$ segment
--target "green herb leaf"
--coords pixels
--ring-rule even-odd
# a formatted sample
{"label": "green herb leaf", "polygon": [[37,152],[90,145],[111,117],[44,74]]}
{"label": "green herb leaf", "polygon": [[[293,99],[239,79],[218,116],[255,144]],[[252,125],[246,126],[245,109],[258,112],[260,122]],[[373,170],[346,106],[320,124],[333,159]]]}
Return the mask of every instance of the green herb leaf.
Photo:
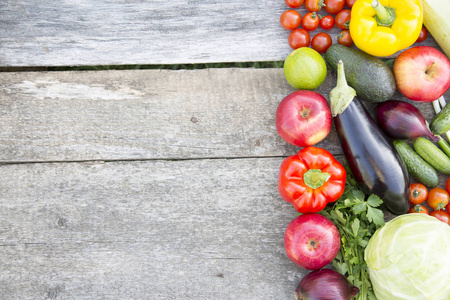
{"label": "green herb leaf", "polygon": [[343,224],[347,223],[346,222],[346,218],[345,220],[343,213],[338,210],[337,209],[333,211],[332,210],[331,215],[333,219],[338,221]]}
{"label": "green herb leaf", "polygon": [[370,195],[367,201],[368,205],[372,207],[376,207],[380,206],[383,202],[380,197],[377,196],[373,194],[371,195]]}
{"label": "green herb leaf", "polygon": [[379,226],[385,225],[384,224],[384,215],[382,211],[378,209],[368,206],[367,217],[369,221],[374,223]]}
{"label": "green herb leaf", "polygon": [[363,239],[362,241],[361,239],[358,243],[358,245],[364,248],[367,246],[368,242],[368,240]]}
{"label": "green herb leaf", "polygon": [[353,213],[357,214],[361,214],[361,213],[366,211],[367,207],[366,203],[364,202],[361,203],[356,205],[352,207],[352,209]]}
{"label": "green herb leaf", "polygon": [[343,263],[333,261],[333,266],[337,272],[338,272],[344,275],[348,272],[347,264],[343,262]]}
{"label": "green herb leaf", "polygon": [[363,200],[365,199],[365,195],[361,190],[357,189],[354,189],[353,188],[352,193],[355,197],[356,199]]}
{"label": "green herb leaf", "polygon": [[373,292],[369,290],[368,293],[368,299],[371,300],[377,300],[377,299]]}
{"label": "green herb leaf", "polygon": [[352,257],[349,262],[353,264],[359,264],[360,263],[359,258],[355,256],[356,257]]}
{"label": "green herb leaf", "polygon": [[352,223],[352,229],[354,236],[357,236],[358,235],[358,231],[360,226],[360,222],[359,219],[355,219]]}
{"label": "green herb leaf", "polygon": [[341,239],[341,246],[338,254],[333,261],[333,266],[337,271],[345,276],[351,283],[361,290],[356,299],[360,300],[375,299],[366,264],[364,260],[364,251],[371,237],[380,226],[384,225],[384,216],[382,211],[378,207],[382,204],[382,200],[378,196],[372,195],[366,196],[363,191],[358,188],[355,181],[349,180],[351,177],[350,171],[348,174],[345,191],[341,197],[332,205],[327,206],[321,213],[328,218],[337,226]]}

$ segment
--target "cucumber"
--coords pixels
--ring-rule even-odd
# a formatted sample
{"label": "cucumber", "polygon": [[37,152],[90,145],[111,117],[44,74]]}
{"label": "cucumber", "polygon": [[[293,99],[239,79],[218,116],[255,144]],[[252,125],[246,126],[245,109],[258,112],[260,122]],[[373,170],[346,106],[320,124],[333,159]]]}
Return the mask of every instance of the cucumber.
{"label": "cucumber", "polygon": [[438,171],[446,175],[450,175],[450,158],[434,144],[426,138],[420,137],[415,140],[413,145],[415,150],[421,157]]}
{"label": "cucumber", "polygon": [[440,135],[445,133],[450,130],[450,105],[446,105],[432,120],[429,127],[432,132],[436,135]]}
{"label": "cucumber", "polygon": [[395,148],[399,154],[402,158],[406,165],[409,173],[417,182],[421,183],[430,188],[439,186],[440,180],[437,171],[419,155],[415,152],[413,148],[407,143],[405,141],[395,140],[393,143]]}
{"label": "cucumber", "polygon": [[374,103],[379,103],[391,99],[396,91],[396,82],[392,71],[386,63],[379,58],[368,54],[356,49],[351,48],[338,44],[332,44],[327,50],[325,54],[325,60],[336,73],[337,71],[338,62],[342,60],[345,66],[344,71],[348,85],[355,89],[357,96],[362,100]]}

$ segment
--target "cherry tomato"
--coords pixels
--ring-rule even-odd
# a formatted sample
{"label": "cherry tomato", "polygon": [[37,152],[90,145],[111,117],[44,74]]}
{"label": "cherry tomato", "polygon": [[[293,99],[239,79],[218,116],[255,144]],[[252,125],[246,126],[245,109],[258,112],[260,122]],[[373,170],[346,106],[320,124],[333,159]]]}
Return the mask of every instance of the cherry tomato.
{"label": "cherry tomato", "polygon": [[344,30],[348,29],[348,24],[350,20],[351,14],[351,10],[347,9],[344,9],[337,13],[337,14],[335,18],[335,23],[338,28]]}
{"label": "cherry tomato", "polygon": [[357,0],[346,0],[346,3],[349,8],[353,8],[352,7],[356,1]]}
{"label": "cherry tomato", "polygon": [[423,25],[422,28],[418,38],[416,41],[416,43],[420,43],[424,41],[427,37],[428,33],[426,28]]}
{"label": "cherry tomato", "polygon": [[420,183],[414,183],[410,185],[410,187],[409,202],[414,205],[423,203],[427,199],[428,195],[428,191],[425,185],[424,185]]}
{"label": "cherry tomato", "polygon": [[308,11],[313,12],[317,12],[321,10],[321,9],[324,5],[324,0],[305,0],[305,6]]}
{"label": "cherry tomato", "polygon": [[323,32],[316,34],[312,39],[311,43],[311,47],[318,52],[321,53],[325,52],[325,51],[331,46],[332,42],[331,36],[328,33]]}
{"label": "cherry tomato", "polygon": [[429,190],[427,200],[427,204],[430,208],[435,209],[444,209],[447,204],[448,204],[449,200],[449,194],[446,190],[442,188],[437,187]]}
{"label": "cherry tomato", "polygon": [[292,8],[299,8],[302,4],[303,6],[303,4],[305,0],[285,0],[286,5],[287,5]]}
{"label": "cherry tomato", "polygon": [[325,8],[324,6],[325,11],[329,13],[330,14],[336,14],[340,11],[343,10],[346,3],[345,0],[324,0]]}
{"label": "cherry tomato", "polygon": [[447,204],[446,209],[447,213],[450,214],[450,204]]}
{"label": "cherry tomato", "polygon": [[420,213],[429,214],[429,213],[428,209],[425,206],[418,204],[413,206],[409,209],[409,211],[407,212],[412,213]]}
{"label": "cherry tomato", "polygon": [[293,30],[290,34],[288,38],[288,42],[291,48],[296,49],[302,47],[308,47],[310,43],[310,35],[308,31],[304,29],[298,29]]}
{"label": "cherry tomato", "polygon": [[445,187],[446,191],[450,194],[450,177],[446,180]]}
{"label": "cherry tomato", "polygon": [[280,18],[280,22],[281,26],[287,30],[293,30],[299,27],[301,23],[301,17],[300,13],[295,10],[286,10],[281,14]]}
{"label": "cherry tomato", "polygon": [[303,29],[310,31],[317,29],[319,25],[320,20],[318,15],[314,12],[310,12],[306,14],[301,21],[301,26],[302,24]]}
{"label": "cherry tomato", "polygon": [[350,34],[349,30],[343,30],[338,36],[338,43],[345,46],[350,47],[353,43],[353,41]]}
{"label": "cherry tomato", "polygon": [[442,210],[435,210],[431,212],[430,215],[447,224],[450,225],[450,216],[446,211]]}
{"label": "cherry tomato", "polygon": [[321,18],[319,23],[322,29],[327,30],[331,29],[334,26],[335,22],[334,17],[330,15],[327,15]]}

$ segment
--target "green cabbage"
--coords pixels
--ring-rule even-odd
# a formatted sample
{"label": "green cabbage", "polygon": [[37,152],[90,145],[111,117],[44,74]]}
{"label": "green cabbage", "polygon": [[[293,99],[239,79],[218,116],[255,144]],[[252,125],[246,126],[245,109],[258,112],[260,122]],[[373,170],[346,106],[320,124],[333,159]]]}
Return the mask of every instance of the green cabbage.
{"label": "green cabbage", "polygon": [[365,257],[374,291],[378,300],[408,299],[406,300],[423,299],[450,300],[450,226],[426,214],[411,213],[399,216],[390,221],[376,231],[369,241],[365,251]]}

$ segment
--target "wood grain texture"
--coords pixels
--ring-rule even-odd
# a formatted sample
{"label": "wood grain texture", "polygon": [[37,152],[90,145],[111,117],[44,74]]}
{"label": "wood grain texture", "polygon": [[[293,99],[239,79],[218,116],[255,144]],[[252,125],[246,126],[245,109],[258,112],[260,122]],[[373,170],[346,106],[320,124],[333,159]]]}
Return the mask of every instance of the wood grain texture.
{"label": "wood grain texture", "polygon": [[[152,159],[174,159],[223,157],[278,156],[293,152],[293,148],[286,145],[278,135],[275,128],[275,109],[282,98],[294,90],[286,83],[281,69],[210,69],[192,71],[142,70],[135,71],[2,73],[0,88],[0,162],[106,160]],[[326,94],[326,85],[320,90]],[[336,152],[338,148],[334,146],[330,149]]]}
{"label": "wood grain texture", "polygon": [[[217,62],[275,61],[284,60],[292,50],[287,43],[289,31],[283,29],[279,23],[280,14],[288,8],[283,1],[275,0],[260,1],[232,0],[221,1],[175,0],[171,1],[127,0],[114,1],[106,0],[67,0],[55,2],[51,0],[11,0],[0,2],[0,66],[66,66],[91,65],[156,64],[204,63]],[[335,43],[340,30],[335,27],[329,32]],[[429,37],[424,44],[437,46],[434,40]],[[302,16],[307,12],[303,5],[299,10]],[[322,31],[318,29],[311,34]]]}
{"label": "wood grain texture", "polygon": [[[149,70],[88,72],[55,72],[3,73],[0,85],[0,162],[8,163],[15,162],[110,160],[215,158],[285,156],[296,152],[298,148],[287,144],[279,136],[275,127],[275,112],[279,102],[294,90],[287,84],[281,69],[211,69],[190,71]],[[327,149],[334,154],[342,153],[334,127],[330,135],[318,145]],[[330,71],[326,80],[316,91],[329,98],[329,92],[335,84],[335,76]],[[429,122],[434,115],[431,103],[417,104]],[[373,113],[373,105],[365,104]],[[397,93],[396,99],[405,99]],[[450,91],[446,95],[449,100]]]}
{"label": "wood grain texture", "polygon": [[276,185],[281,158],[203,160],[90,163],[54,163],[1,165],[0,198],[0,299],[211,299],[292,299],[295,287],[307,271],[293,264],[284,253],[283,239],[286,226],[296,215],[295,209],[278,196]]}

